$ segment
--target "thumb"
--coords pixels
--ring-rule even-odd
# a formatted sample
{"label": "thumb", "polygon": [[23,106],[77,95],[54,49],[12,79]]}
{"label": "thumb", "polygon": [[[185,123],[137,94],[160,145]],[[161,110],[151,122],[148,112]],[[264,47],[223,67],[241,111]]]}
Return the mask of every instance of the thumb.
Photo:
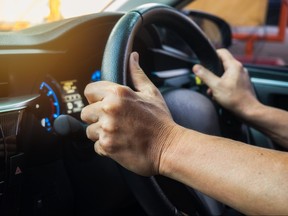
{"label": "thumb", "polygon": [[195,65],[192,70],[193,70],[194,74],[200,78],[206,85],[212,89],[213,89],[217,82],[220,78],[213,73],[202,66],[200,65]]}
{"label": "thumb", "polygon": [[132,52],[130,56],[130,60],[129,62],[131,79],[134,86],[134,87],[137,91],[144,92],[147,90],[147,87],[151,87],[153,85],[152,83],[141,68],[139,64],[139,54],[136,52]]}

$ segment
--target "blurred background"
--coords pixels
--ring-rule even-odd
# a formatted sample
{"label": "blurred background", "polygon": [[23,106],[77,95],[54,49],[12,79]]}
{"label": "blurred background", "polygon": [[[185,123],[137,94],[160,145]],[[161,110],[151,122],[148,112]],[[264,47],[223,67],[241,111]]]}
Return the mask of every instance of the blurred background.
{"label": "blurred background", "polygon": [[233,35],[233,43],[229,50],[242,62],[260,65],[277,66],[287,66],[288,58],[288,34],[287,30],[288,0],[196,0],[196,1],[187,6],[187,8],[197,10],[205,11],[211,13],[220,17],[230,24]]}
{"label": "blurred background", "polygon": [[64,18],[68,18],[82,15],[87,14],[95,13],[101,11],[108,5],[113,1],[111,0],[70,0],[0,0],[0,31],[6,31],[17,30],[29,27],[30,26],[35,25],[46,22],[56,21]]}
{"label": "blurred background", "polygon": [[[230,48],[231,52],[240,60],[245,63],[249,63],[263,65],[287,66],[288,58],[287,52],[288,46],[287,26],[288,4],[288,0],[195,0],[184,8],[187,9],[199,10],[214,14],[228,22],[232,30],[233,42]],[[117,9],[117,4],[122,5],[129,0],[0,0],[0,32],[6,32],[15,31],[39,24],[87,14],[96,13],[101,11]],[[141,0],[143,3],[152,1]]]}

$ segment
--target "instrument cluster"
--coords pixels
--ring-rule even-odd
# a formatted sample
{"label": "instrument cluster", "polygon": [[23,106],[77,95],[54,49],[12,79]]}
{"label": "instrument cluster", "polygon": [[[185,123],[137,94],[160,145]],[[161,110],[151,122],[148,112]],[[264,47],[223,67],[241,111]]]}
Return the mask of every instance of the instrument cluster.
{"label": "instrument cluster", "polygon": [[56,81],[53,77],[47,76],[45,81],[42,82],[39,89],[40,96],[38,102],[35,106],[37,111],[37,115],[41,122],[42,127],[46,128],[47,131],[52,131],[53,123],[57,117],[58,117],[62,114],[67,114],[71,115],[75,114],[79,114],[84,106],[83,98],[79,91],[76,79],[60,81],[60,82]]}
{"label": "instrument cluster", "polygon": [[[40,84],[39,89],[40,97],[39,97],[35,106],[38,118],[40,119],[41,126],[45,128],[48,131],[52,131],[53,123],[57,117],[58,117],[62,114],[75,115],[79,115],[81,111],[85,104],[83,98],[83,90],[79,86],[83,85],[76,79],[70,79],[66,80],[58,81],[54,78],[52,76],[48,75],[44,81]],[[100,70],[96,70],[91,74],[90,81],[92,82],[96,82],[101,80],[101,74]]]}

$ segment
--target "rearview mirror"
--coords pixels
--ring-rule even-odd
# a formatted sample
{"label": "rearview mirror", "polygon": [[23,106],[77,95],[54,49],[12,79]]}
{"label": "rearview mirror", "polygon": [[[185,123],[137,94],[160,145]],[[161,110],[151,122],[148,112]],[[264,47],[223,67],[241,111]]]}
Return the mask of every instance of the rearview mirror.
{"label": "rearview mirror", "polygon": [[215,47],[216,48],[227,48],[231,45],[232,37],[231,29],[228,23],[222,19],[211,14],[202,12],[201,11],[191,10],[187,10],[183,12],[196,23],[202,30],[206,35],[211,42]]}

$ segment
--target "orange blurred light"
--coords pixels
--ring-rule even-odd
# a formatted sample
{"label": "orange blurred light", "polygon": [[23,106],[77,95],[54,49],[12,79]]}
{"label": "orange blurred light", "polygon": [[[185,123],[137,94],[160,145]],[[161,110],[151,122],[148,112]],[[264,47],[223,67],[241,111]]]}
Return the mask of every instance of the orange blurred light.
{"label": "orange blurred light", "polygon": [[114,0],[80,0],[31,0],[0,0],[0,31],[6,31],[17,30],[29,27],[29,26],[52,21],[56,21],[60,19],[73,17],[87,14],[96,13],[100,11]]}

